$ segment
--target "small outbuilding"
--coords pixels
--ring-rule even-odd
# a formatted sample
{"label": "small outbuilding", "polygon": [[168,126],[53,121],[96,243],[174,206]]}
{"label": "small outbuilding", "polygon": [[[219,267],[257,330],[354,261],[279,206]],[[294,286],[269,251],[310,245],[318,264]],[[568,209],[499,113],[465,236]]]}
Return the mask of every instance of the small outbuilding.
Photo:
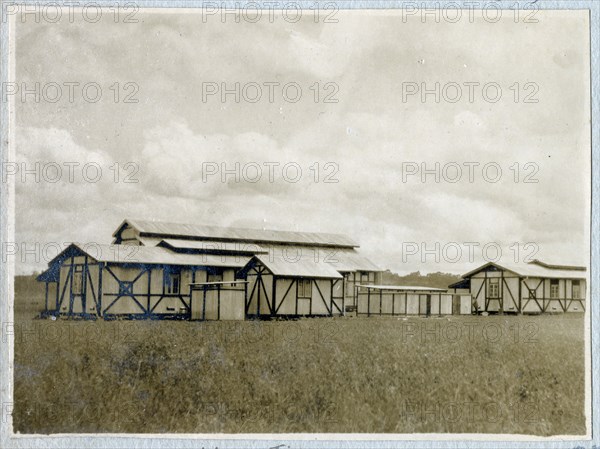
{"label": "small outbuilding", "polygon": [[321,259],[316,260],[310,257],[299,257],[290,259],[286,257],[269,255],[257,255],[241,271],[241,275],[248,280],[247,293],[246,315],[252,317],[338,316],[344,314],[344,277],[328,263]]}
{"label": "small outbuilding", "polygon": [[376,315],[400,316],[411,315],[431,316],[436,315],[453,315],[453,294],[448,293],[446,289],[416,286],[370,285],[356,285],[358,301],[357,315],[365,315],[369,316]]}

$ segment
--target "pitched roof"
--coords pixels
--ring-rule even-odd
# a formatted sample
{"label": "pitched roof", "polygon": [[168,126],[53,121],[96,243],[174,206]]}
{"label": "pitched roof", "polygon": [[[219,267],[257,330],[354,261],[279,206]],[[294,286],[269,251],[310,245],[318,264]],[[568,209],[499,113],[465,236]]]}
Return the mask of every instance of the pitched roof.
{"label": "pitched roof", "polygon": [[311,257],[303,256],[296,258],[267,254],[269,255],[256,255],[254,258],[264,265],[274,276],[313,278],[336,279],[343,279],[342,275],[334,268],[329,264],[320,258],[316,259]]}
{"label": "pitched roof", "polygon": [[113,234],[115,238],[127,223],[138,231],[141,236],[161,236],[167,238],[201,239],[234,241],[253,242],[288,243],[307,245],[350,247],[351,248],[360,246],[347,236],[340,234],[305,232],[298,232],[267,230],[227,227],[208,226],[196,224],[189,224],[173,223],[154,221],[125,219]]}
{"label": "pitched roof", "polygon": [[586,267],[583,266],[565,265],[550,264],[545,262],[543,262],[537,259],[532,260],[530,263],[538,265],[547,268],[552,269],[565,270],[586,271]]}
{"label": "pitched roof", "polygon": [[289,258],[295,258],[301,256],[316,258],[321,258],[340,272],[363,271],[382,271],[379,267],[353,248],[343,248],[323,249],[323,247],[315,246],[272,244],[260,245],[252,243],[232,242],[222,242],[211,240],[194,240],[162,239],[159,244],[178,251],[189,250],[218,253],[225,252],[244,254],[254,254],[267,253]]}
{"label": "pitched roof", "polygon": [[333,267],[340,272],[365,271],[383,271],[383,270],[366,257],[356,250],[347,250],[341,249],[332,253],[326,260]]}
{"label": "pitched roof", "polygon": [[559,268],[551,268],[552,265],[533,263],[523,263],[519,264],[510,262],[502,263],[489,262],[461,276],[464,278],[469,278],[473,275],[490,266],[495,266],[495,267],[506,271],[510,271],[520,276],[527,277],[553,278],[572,279],[585,279],[586,267],[579,267],[583,269]]}
{"label": "pitched roof", "polygon": [[274,245],[267,245],[263,247],[269,254],[289,259],[295,259],[299,257],[304,257],[315,260],[321,260],[327,263],[340,272],[363,271],[382,271],[380,268],[363,255],[358,250],[351,248],[325,248],[317,246],[284,245],[279,244]]}
{"label": "pitched roof", "polygon": [[267,254],[270,260],[274,258],[286,260],[295,260],[299,258],[310,260],[321,260],[334,268],[339,272],[362,271],[382,271],[379,267],[354,249],[346,248],[324,249],[317,247],[312,247],[288,245],[272,245],[242,244],[238,242],[223,242],[165,239],[159,245],[178,250],[194,250],[208,252],[226,252],[242,254]]}
{"label": "pitched roof", "polygon": [[167,239],[161,239],[158,243],[158,245],[173,249],[177,251],[188,250],[210,253],[220,252],[237,253],[246,253],[251,255],[259,253],[268,253],[269,249],[253,243],[231,242],[226,242],[210,240],[189,240]]}
{"label": "pitched roof", "polygon": [[245,266],[251,258],[238,255],[185,254],[174,252],[162,247],[151,247],[127,245],[102,245],[98,244],[88,245],[82,245],[73,243],[49,263],[51,264],[58,259],[64,259],[64,253],[69,250],[76,249],[92,258],[100,262],[130,264],[169,265],[196,266],[221,267],[229,267],[236,268]]}

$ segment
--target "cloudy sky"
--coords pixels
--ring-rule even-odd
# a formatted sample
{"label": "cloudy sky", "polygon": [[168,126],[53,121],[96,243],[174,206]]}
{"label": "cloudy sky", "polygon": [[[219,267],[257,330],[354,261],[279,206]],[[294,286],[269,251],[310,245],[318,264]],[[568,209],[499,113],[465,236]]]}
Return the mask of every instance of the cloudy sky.
{"label": "cloudy sky", "polygon": [[[518,23],[508,14],[491,24],[477,13],[453,23],[380,12],[337,12],[335,24],[306,13],[294,24],[276,12],[272,21],[265,16],[256,22],[187,13],[136,13],[137,23],[124,23],[106,12],[96,24],[66,17],[55,23],[16,22],[15,44],[16,81],[21,91],[40,85],[41,98],[16,96],[15,159],[31,170],[39,161],[41,178],[16,176],[16,242],[50,248],[39,256],[17,257],[17,274],[44,269],[52,243],[79,242],[110,243],[112,232],[125,217],[273,229],[347,233],[361,244],[362,251],[381,267],[404,273],[415,271],[465,272],[486,258],[481,246],[501,247],[503,258],[514,259],[517,244],[520,260],[535,248],[535,257],[557,263],[586,263],[589,243],[590,142],[588,21],[586,12],[540,12],[535,23]],[[456,164],[464,169],[458,182],[412,175],[402,180],[408,169],[434,168],[437,161],[449,179],[457,177]],[[85,162],[101,168],[102,178],[96,183],[85,181],[81,168]],[[441,96],[404,95],[410,89],[435,89],[438,82]],[[208,89],[237,89],[241,95],[205,95]],[[234,171],[238,162],[240,180],[233,173],[221,178],[222,167]],[[93,86],[83,93],[82,85],[91,84],[103,90],[97,102]],[[78,162],[72,183],[65,164]],[[61,178],[55,183],[56,172],[54,163],[64,166]],[[298,166],[303,170],[298,182],[290,182]],[[476,243],[471,262],[467,245]],[[468,164],[476,164],[470,183]],[[271,181],[266,163],[274,163]],[[115,163],[119,164],[119,180],[115,182]],[[264,168],[257,181],[256,163]],[[95,169],[87,170],[88,179],[96,177]],[[257,102],[256,84],[263,90]]]}

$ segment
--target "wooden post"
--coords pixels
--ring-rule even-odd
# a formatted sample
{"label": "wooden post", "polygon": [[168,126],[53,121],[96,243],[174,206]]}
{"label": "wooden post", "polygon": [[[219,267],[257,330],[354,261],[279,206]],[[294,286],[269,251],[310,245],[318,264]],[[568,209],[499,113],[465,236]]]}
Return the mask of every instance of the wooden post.
{"label": "wooden post", "polygon": [[[334,284],[334,280],[330,278],[330,316],[333,316],[333,300]],[[336,280],[335,282],[337,282]]]}
{"label": "wooden post", "polygon": [[487,271],[488,270],[484,271],[484,311],[487,312],[488,312],[488,273]]}
{"label": "wooden post", "polygon": [[102,275],[104,262],[99,262],[98,267],[98,295],[97,302],[98,300],[97,310],[97,314],[98,316],[102,316],[102,284]]}
{"label": "wooden post", "polygon": [[[147,282],[147,306],[146,315],[149,316],[151,312],[151,274],[152,270],[151,268],[147,268],[148,277]],[[191,305],[191,292],[190,294],[190,307]]]}
{"label": "wooden post", "polygon": [[296,292],[295,297],[295,315],[298,315],[298,304],[299,300],[298,295],[298,281],[297,279],[293,279],[295,280],[291,281],[295,283],[295,288]]}
{"label": "wooden post", "polygon": [[87,316],[87,303],[86,299],[87,293],[87,276],[88,264],[87,260],[89,259],[85,255],[84,262],[84,266],[81,274],[82,278],[81,283],[81,297],[82,313]]}
{"label": "wooden post", "polygon": [[261,277],[261,273],[257,270],[256,282],[257,302],[257,316],[260,317],[261,293],[261,284],[262,280]]}
{"label": "wooden post", "polygon": [[345,295],[346,289],[345,280],[345,276],[344,279],[342,281],[342,316],[346,317],[345,306]]}
{"label": "wooden post", "polygon": [[522,278],[520,277],[518,277],[518,310],[519,314],[522,314],[523,313],[522,306]]}
{"label": "wooden post", "polygon": [[45,311],[47,314],[48,310],[48,297],[49,285],[48,281],[45,281]]}
{"label": "wooden post", "polygon": [[56,296],[55,303],[55,310],[58,311],[59,307],[60,287],[60,278],[61,272],[60,267],[59,265],[58,274],[58,279],[56,285],[56,293],[55,298]]}
{"label": "wooden post", "polygon": [[217,284],[217,319],[219,322],[220,318],[220,313],[221,303],[220,298],[221,288],[221,284]]}
{"label": "wooden post", "polygon": [[74,256],[71,256],[70,274],[69,291],[69,305],[68,316],[72,318],[73,310],[73,299],[74,301],[73,294],[74,264]]}
{"label": "wooden post", "polygon": [[[314,281],[310,280],[309,282],[310,284],[310,291],[309,308],[309,315],[313,316],[312,315],[312,306],[313,300],[312,289],[313,287],[312,282]],[[307,293],[305,292],[304,292],[305,294]]]}
{"label": "wooden post", "polygon": [[544,278],[542,278],[542,312],[545,313],[547,309],[547,302],[545,291],[546,279]]}
{"label": "wooden post", "polygon": [[504,272],[502,269],[501,273],[500,288],[500,299],[501,297],[500,304],[500,314],[503,314],[504,312]]}
{"label": "wooden post", "polygon": [[271,309],[271,315],[275,317],[276,311],[276,285],[277,279],[275,275],[272,275],[272,288]]}
{"label": "wooden post", "polygon": [[[248,284],[246,281],[244,284],[244,306],[245,314],[244,318],[247,319],[249,302],[248,295],[248,287],[247,289]],[[247,280],[247,276],[243,279],[246,280]]]}

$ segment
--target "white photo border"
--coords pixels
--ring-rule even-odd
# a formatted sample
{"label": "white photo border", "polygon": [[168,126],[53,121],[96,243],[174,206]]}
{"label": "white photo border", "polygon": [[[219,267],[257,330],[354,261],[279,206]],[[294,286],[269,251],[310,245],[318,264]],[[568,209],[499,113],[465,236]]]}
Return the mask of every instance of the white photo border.
{"label": "white photo border", "polygon": [[[590,338],[586,340],[586,401],[587,437],[538,437],[526,435],[491,434],[195,434],[75,434],[25,435],[12,433],[12,418],[4,413],[7,404],[12,404],[14,339],[9,333],[5,341],[4,326],[13,322],[14,260],[6,262],[0,258],[0,319],[4,339],[0,343],[0,403],[2,407],[2,419],[0,423],[0,448],[23,449],[52,447],[61,449],[86,447],[99,449],[158,448],[180,449],[195,448],[276,448],[280,449],[321,448],[358,448],[507,449],[575,449],[600,448],[600,385],[593,381],[600,378],[600,310],[598,287],[600,279],[599,259],[600,253],[600,148],[600,130],[598,118],[600,111],[600,2],[595,0],[483,0],[353,1],[316,0],[268,1],[206,1],[96,0],[73,2],[68,0],[10,1],[0,0],[2,19],[0,26],[0,82],[6,83],[14,79],[14,43],[10,20],[5,21],[7,8],[16,5],[62,5],[92,3],[101,7],[135,5],[141,9],[194,8],[216,4],[226,8],[262,6],[267,9],[292,3],[306,9],[319,5],[333,4],[341,10],[418,8],[472,8],[474,4],[493,4],[500,9],[524,9],[533,5],[541,10],[588,10],[590,15],[590,74],[592,131],[591,248],[589,295],[587,321]],[[0,185],[0,241],[14,241],[14,213],[15,187],[13,182]],[[0,162],[10,161],[14,152],[14,105],[3,100],[0,104]]]}

